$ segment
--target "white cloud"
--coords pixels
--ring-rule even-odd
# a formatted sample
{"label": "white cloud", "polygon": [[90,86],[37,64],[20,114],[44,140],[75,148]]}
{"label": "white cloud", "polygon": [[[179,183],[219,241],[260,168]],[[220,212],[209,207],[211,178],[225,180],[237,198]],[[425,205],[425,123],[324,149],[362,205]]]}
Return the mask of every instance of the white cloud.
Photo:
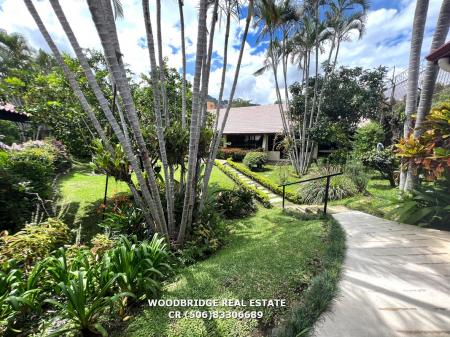
{"label": "white cloud", "polygon": [[[384,8],[369,12],[366,33],[361,40],[343,43],[339,59],[340,64],[352,66],[374,67],[381,65],[403,69],[407,66],[409,54],[409,44],[415,4],[415,0],[402,0],[402,10]],[[136,74],[150,70],[147,48],[141,48],[138,43],[140,39],[145,38],[145,32],[142,14],[141,1],[135,0],[123,0],[125,18],[118,22],[118,30],[121,47],[125,60]],[[252,73],[263,64],[264,52],[257,52],[256,46],[250,46],[247,42],[235,97],[241,97],[261,104],[272,103],[276,100],[273,77],[270,71],[256,78]],[[48,49],[22,1],[14,0],[0,0],[0,27],[10,32],[19,32],[26,36],[33,47]],[[181,60],[178,4],[175,0],[164,0],[162,10],[163,54],[169,58],[169,65],[181,70]],[[83,48],[100,48],[100,43],[87,6],[86,1],[78,0],[60,2]],[[50,6],[48,1],[33,1],[58,46],[64,51],[71,52],[70,46]],[[238,22],[233,19],[231,28],[229,54],[229,65],[227,73],[224,99],[228,98],[234,75],[234,71],[239,52],[233,45],[239,45],[244,21]],[[197,35],[197,0],[185,0],[185,29],[187,39],[195,42]],[[423,51],[426,55],[431,43],[432,31],[436,22],[441,0],[431,0]],[[218,97],[222,69],[216,69],[211,72],[210,87],[210,94]],[[216,31],[214,47],[220,61],[223,57],[224,23]],[[301,75],[294,65],[289,67],[289,83],[299,80]],[[194,62],[196,44],[187,42],[187,52],[190,62]],[[151,1],[151,10],[154,29],[156,26],[155,3]],[[326,54],[322,54],[320,60],[326,59]],[[172,46],[178,49],[174,53]],[[192,80],[192,74],[187,77]]]}

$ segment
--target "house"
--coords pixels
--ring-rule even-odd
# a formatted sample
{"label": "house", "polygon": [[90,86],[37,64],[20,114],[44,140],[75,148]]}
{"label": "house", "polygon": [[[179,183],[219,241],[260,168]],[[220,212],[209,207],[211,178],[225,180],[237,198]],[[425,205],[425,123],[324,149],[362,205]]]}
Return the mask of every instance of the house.
{"label": "house", "polygon": [[[280,160],[283,156],[277,146],[283,132],[283,126],[279,107],[276,103],[272,105],[253,106],[245,107],[231,108],[228,117],[223,134],[224,142],[224,147],[233,147],[249,149],[257,149],[262,148],[268,155],[269,160],[276,161]],[[221,125],[226,108],[219,111],[219,126]]]}
{"label": "house", "polygon": [[449,41],[440,47],[432,51],[432,53],[427,56],[426,57],[427,60],[431,62],[436,62],[442,70],[447,71],[445,72],[450,72],[450,41]]}

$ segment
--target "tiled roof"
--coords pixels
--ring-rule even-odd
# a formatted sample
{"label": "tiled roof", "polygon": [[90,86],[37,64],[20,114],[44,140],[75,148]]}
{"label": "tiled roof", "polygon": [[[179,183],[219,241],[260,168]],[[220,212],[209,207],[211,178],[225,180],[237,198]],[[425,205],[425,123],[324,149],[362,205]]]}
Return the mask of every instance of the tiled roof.
{"label": "tiled roof", "polygon": [[448,57],[450,56],[450,41],[447,42],[440,47],[432,51],[432,53],[427,56],[426,57],[427,60],[432,62],[436,61],[441,58]]}
{"label": "tiled roof", "polygon": [[[224,130],[224,134],[254,134],[277,133],[281,133],[283,129],[279,107],[276,103],[272,105],[267,105],[246,107],[232,108],[230,109],[226,125]],[[219,128],[220,126],[226,109],[221,109],[219,113]]]}

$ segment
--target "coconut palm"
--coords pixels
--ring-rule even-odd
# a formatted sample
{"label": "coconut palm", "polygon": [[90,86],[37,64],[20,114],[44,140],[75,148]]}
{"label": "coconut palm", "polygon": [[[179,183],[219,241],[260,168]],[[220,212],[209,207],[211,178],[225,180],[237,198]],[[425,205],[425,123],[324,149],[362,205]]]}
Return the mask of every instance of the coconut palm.
{"label": "coconut palm", "polygon": [[[428,8],[429,4],[429,0],[418,0],[416,4],[412,33],[408,71],[407,94],[405,112],[406,118],[404,124],[403,137],[408,137],[412,129],[412,115],[415,113],[417,105],[417,96],[419,76],[420,66],[420,58]],[[407,172],[406,167],[406,163],[403,162],[401,166],[399,189],[404,190]]]}
{"label": "coconut palm", "polygon": [[[432,98],[439,69],[439,66],[433,62],[427,62],[426,68],[424,74],[423,82],[420,94],[420,99],[417,111],[413,133],[412,137],[417,138],[421,136],[423,132],[422,126],[426,116],[429,112],[431,108]],[[444,44],[449,30],[450,20],[450,0],[444,0],[442,3],[438,19],[431,46],[431,52]],[[404,191],[410,191],[416,188],[418,181],[418,177],[417,170],[413,161],[411,161],[408,166],[407,176],[403,188]],[[408,129],[404,137],[408,137],[411,131]],[[423,14],[422,10],[418,17],[422,17]],[[409,77],[408,80],[408,95],[409,91]],[[405,124],[405,128],[410,126]],[[411,101],[414,99],[408,97]],[[411,45],[415,44],[414,40]],[[415,99],[413,103],[417,103]]]}

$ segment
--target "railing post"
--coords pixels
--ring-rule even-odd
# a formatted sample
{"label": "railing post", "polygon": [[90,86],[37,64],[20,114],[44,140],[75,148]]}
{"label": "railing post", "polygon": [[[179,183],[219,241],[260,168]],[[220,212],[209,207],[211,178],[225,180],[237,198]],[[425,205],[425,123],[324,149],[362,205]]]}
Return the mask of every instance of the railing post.
{"label": "railing post", "polygon": [[282,201],[282,207],[284,211],[285,205],[285,187],[283,184],[283,188]]}
{"label": "railing post", "polygon": [[325,193],[324,210],[324,214],[327,214],[327,210],[328,196],[330,182],[330,178],[332,177],[328,176],[327,175],[326,188]]}

